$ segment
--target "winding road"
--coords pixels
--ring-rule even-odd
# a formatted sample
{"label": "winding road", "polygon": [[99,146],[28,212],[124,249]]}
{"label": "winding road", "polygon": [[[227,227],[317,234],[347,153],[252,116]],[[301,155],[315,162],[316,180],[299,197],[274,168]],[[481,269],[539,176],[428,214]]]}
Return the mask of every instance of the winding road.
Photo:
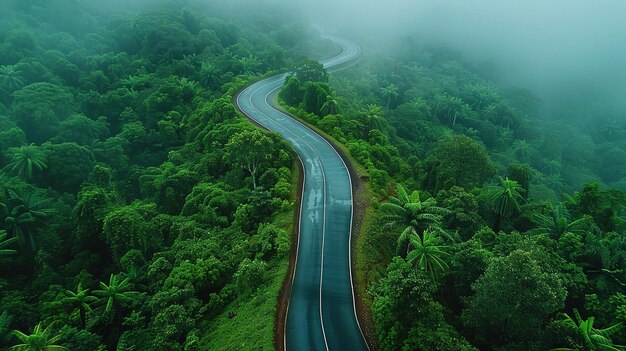
{"label": "winding road", "polygon": [[[282,74],[258,82],[241,91],[236,99],[237,106],[246,116],[267,129],[278,133],[290,143],[297,153],[304,168],[304,183],[301,200],[299,238],[291,294],[287,309],[284,346],[286,350],[369,350],[356,316],[352,279],[350,246],[353,210],[352,183],[347,166],[334,148],[322,137],[305,125],[272,107],[272,98],[283,84],[287,74]],[[339,38],[326,36],[344,49],[340,54],[321,62],[328,69],[336,69],[360,57],[360,48],[353,42]]]}

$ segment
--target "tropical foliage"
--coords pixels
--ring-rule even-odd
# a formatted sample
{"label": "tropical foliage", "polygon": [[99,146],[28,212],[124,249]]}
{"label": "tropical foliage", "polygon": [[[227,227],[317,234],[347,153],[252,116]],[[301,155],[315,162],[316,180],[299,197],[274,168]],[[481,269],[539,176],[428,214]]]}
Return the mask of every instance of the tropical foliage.
{"label": "tropical foliage", "polygon": [[[483,77],[454,52],[419,41],[403,40],[387,45],[361,40],[365,54],[357,65],[315,82],[302,83],[299,76],[288,77],[279,96],[286,108],[301,119],[313,125],[341,145],[352,161],[359,164],[362,198],[373,199],[363,221],[364,229],[355,242],[356,288],[372,311],[374,328],[381,350],[541,350],[566,346],[579,350],[617,350],[626,342],[626,334],[621,328],[626,301],[622,292],[626,284],[623,235],[626,199],[622,182],[624,161],[613,157],[625,151],[624,140],[607,140],[608,125],[620,130],[624,127],[609,123],[599,132],[588,119],[587,124],[542,114],[541,101],[525,88],[503,89]],[[593,329],[593,319],[562,324],[559,315],[574,308],[597,317],[598,324],[616,326],[605,329]]]}
{"label": "tropical foliage", "polygon": [[[0,350],[163,350],[242,349],[229,341],[233,335],[252,335],[259,348],[272,349],[276,304],[289,260],[298,168],[292,150],[275,134],[258,129],[237,113],[231,97],[258,76],[295,66],[302,56],[328,57],[337,49],[330,43],[275,8],[268,18],[225,9],[237,4],[203,4],[195,8],[192,0],[169,4],[144,1],[99,3],[4,1],[0,8],[0,183]],[[312,71],[298,70],[304,82],[328,75],[309,59]],[[329,90],[318,108],[335,113],[338,104]]]}
{"label": "tropical foliage", "polygon": [[172,351],[273,349],[279,296],[287,271],[297,206],[298,163],[292,150],[278,135],[256,128],[237,112],[232,99],[247,83],[277,72],[288,72],[278,103],[332,140],[352,164],[355,186],[355,215],[361,232],[355,235],[355,289],[373,318],[362,322],[376,337],[381,350],[620,350],[626,342],[626,294],[626,210],[626,125],[612,114],[565,105],[555,118],[541,108],[541,100],[527,89],[499,87],[452,50],[403,37],[399,43],[360,42],[366,55],[350,68],[330,75],[317,60],[337,53],[338,48],[304,25],[289,9],[266,2],[243,7],[239,1],[223,2],[109,1],[5,1],[0,4],[0,343],[0,350],[165,350]]}
{"label": "tropical foliage", "polygon": [[22,343],[13,346],[8,350],[25,351],[42,351],[65,350],[69,350],[66,348],[56,344],[60,339],[60,336],[51,336],[50,326],[46,328],[42,328],[41,324],[37,324],[30,335],[23,333],[19,331],[15,331],[15,335]]}

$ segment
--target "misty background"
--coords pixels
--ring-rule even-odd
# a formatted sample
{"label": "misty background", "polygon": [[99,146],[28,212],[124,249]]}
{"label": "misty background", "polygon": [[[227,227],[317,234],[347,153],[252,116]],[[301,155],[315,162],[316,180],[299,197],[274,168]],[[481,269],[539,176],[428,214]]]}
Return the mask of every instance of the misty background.
{"label": "misty background", "polygon": [[413,1],[407,0],[385,1],[378,0],[340,1],[322,0],[315,2],[299,0],[287,5],[299,8],[300,12],[313,23],[319,23],[330,31],[370,38],[383,43],[399,36],[411,35],[426,42],[436,42],[461,51],[466,59],[484,69],[483,74],[504,86],[519,86],[531,89],[544,101],[545,112],[555,117],[568,118],[568,114],[577,114],[581,117],[610,114],[610,118],[624,117],[626,88],[626,2],[618,0],[584,1],[545,1],[479,0],[475,1],[455,0],[439,1],[431,0]]}
{"label": "misty background", "polygon": [[[265,18],[278,13],[287,20],[299,19],[303,22],[322,27],[327,31],[367,41],[369,45],[379,44],[383,47],[396,39],[411,36],[425,43],[436,43],[461,51],[466,60],[475,65],[485,77],[494,81],[503,87],[518,86],[533,90],[543,100],[544,112],[553,117],[574,118],[602,117],[626,119],[626,45],[626,1],[614,0],[585,1],[581,0],[525,1],[501,0],[391,0],[321,0],[313,2],[306,0],[264,0],[251,2],[247,0],[216,1],[210,0],[189,1],[210,13],[242,18],[257,17],[260,24]],[[130,1],[112,0],[105,3],[82,2],[88,7],[99,7],[103,15],[109,15],[121,7],[140,11],[168,4],[175,7],[182,2],[176,0]],[[277,25],[267,20],[267,26]]]}

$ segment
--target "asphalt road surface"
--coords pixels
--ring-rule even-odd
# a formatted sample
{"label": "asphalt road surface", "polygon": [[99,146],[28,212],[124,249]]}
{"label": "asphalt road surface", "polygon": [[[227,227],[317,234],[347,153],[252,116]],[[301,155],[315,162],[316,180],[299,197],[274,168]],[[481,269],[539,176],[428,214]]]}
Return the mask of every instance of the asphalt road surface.
{"label": "asphalt road surface", "polygon": [[[356,316],[351,273],[350,241],[353,210],[352,205],[352,183],[345,163],[336,151],[326,140],[304,125],[271,106],[272,99],[284,82],[286,73],[256,83],[243,90],[236,99],[238,107],[251,119],[268,129],[277,132],[291,144],[299,156],[304,168],[304,183],[300,213],[300,231],[292,289],[287,311],[284,347],[289,351],[308,350],[368,350]],[[341,54],[321,62],[330,70],[337,69],[358,58],[360,54],[360,48],[350,41],[334,37],[328,37],[343,48]]]}

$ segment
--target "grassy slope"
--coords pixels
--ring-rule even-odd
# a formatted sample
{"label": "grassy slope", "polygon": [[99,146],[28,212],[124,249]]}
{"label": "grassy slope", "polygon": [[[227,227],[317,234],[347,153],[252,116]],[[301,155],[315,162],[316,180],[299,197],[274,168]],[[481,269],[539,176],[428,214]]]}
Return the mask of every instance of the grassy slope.
{"label": "grassy slope", "polygon": [[[287,272],[289,261],[289,253],[269,261],[265,278],[266,283],[250,295],[239,297],[228,306],[221,315],[214,319],[207,327],[207,332],[203,337],[201,344],[205,350],[234,350],[238,351],[251,350],[274,350],[274,330],[277,305],[280,291]],[[294,205],[289,211],[283,212],[276,216],[273,223],[283,229],[288,233],[294,233],[294,220],[298,208]],[[296,162],[292,168],[292,185],[291,202],[296,205],[299,194],[297,194],[297,185],[299,174],[299,169]],[[229,312],[237,313],[233,318],[229,318]]]}
{"label": "grassy slope", "polygon": [[[235,351],[252,350],[274,350],[274,324],[279,293],[287,270],[288,257],[274,262],[272,265],[268,265],[267,284],[261,287],[251,296],[240,297],[231,303],[221,315],[217,317],[209,327],[209,332],[205,334],[201,344],[206,345],[205,350],[231,350]],[[229,312],[237,313],[232,319],[227,316]]]}
{"label": "grassy slope", "polygon": [[[266,284],[258,288],[252,295],[240,297],[231,303],[224,311],[207,326],[207,333],[203,336],[200,344],[207,350],[234,350],[238,351],[251,350],[275,350],[274,343],[274,332],[279,295],[288,269],[289,257],[285,255],[270,262],[267,269]],[[367,178],[367,172],[364,167],[351,157],[347,147],[324,132],[295,116],[299,120],[326,138],[346,156],[361,179],[361,190],[356,195],[355,199],[356,207],[363,209],[364,215],[360,213],[361,222],[359,233],[355,233],[353,268],[355,272],[354,283],[358,293],[362,297],[368,311],[371,309],[371,300],[366,292],[367,273],[364,268],[368,266],[364,253],[370,244],[368,239],[374,211],[370,205],[372,196]],[[297,209],[295,205],[290,211],[281,213],[275,218],[274,223],[289,233],[294,233],[294,219],[297,213]],[[294,163],[293,170],[291,202],[295,204],[299,196],[297,184],[299,175],[299,167]],[[316,52],[324,52],[323,57],[328,57],[341,53],[341,48],[334,44]],[[229,312],[236,312],[236,317],[229,318]],[[281,108],[283,112],[288,113],[285,109]]]}

